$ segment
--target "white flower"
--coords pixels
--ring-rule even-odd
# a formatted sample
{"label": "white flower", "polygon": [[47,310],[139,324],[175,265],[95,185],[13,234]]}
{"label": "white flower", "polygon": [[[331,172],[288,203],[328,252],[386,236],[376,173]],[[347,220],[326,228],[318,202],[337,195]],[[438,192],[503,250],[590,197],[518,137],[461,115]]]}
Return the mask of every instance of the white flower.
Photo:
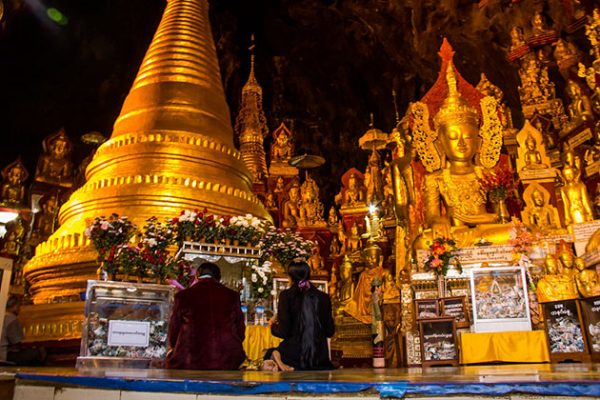
{"label": "white flower", "polygon": [[264,292],[264,288],[260,287],[259,286],[258,291],[259,293],[263,293]]}
{"label": "white flower", "polygon": [[274,289],[270,291],[270,294],[274,296],[276,295],[276,289],[275,291]]}
{"label": "white flower", "polygon": [[254,272],[251,276],[251,281],[254,283],[258,282],[257,281],[257,276]]}

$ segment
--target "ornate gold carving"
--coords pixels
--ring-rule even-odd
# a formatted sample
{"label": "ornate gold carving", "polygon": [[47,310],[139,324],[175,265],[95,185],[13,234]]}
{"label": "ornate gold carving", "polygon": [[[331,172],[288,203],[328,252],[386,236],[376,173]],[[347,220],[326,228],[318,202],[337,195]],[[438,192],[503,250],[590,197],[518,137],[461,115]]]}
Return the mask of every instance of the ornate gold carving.
{"label": "ornate gold carving", "polygon": [[482,138],[482,142],[479,157],[482,166],[486,168],[493,168],[498,162],[502,145],[503,128],[498,115],[498,103],[492,96],[485,96],[480,102],[482,112],[483,122],[480,130],[480,134]]}
{"label": "ornate gold carving", "polygon": [[550,204],[550,193],[544,187],[535,182],[528,185],[522,195],[526,205],[522,213],[522,218],[525,225],[534,230],[539,231],[544,234],[548,234],[561,228],[560,220],[558,210]]}
{"label": "ornate gold carving", "polygon": [[413,123],[413,135],[415,146],[423,164],[428,172],[432,172],[440,169],[442,165],[440,156],[434,144],[438,138],[438,134],[437,131],[431,130],[429,122],[430,118],[428,108],[426,104],[419,102],[415,102],[412,107]]}

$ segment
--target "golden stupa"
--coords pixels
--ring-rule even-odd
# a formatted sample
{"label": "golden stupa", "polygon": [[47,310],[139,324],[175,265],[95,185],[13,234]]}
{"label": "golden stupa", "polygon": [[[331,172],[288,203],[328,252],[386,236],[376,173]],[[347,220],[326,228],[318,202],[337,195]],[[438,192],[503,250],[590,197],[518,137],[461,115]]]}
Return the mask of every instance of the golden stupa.
{"label": "golden stupa", "polygon": [[252,179],[233,143],[233,132],[224,93],[208,15],[209,6],[207,0],[169,0],[160,23],[113,129],[112,137],[98,149],[86,172],[87,183],[75,192],[62,207],[59,214],[60,227],[48,240],[37,247],[36,254],[23,269],[35,304],[75,299],[85,289],[87,280],[95,277],[97,255],[84,233],[86,227],[94,217],[114,212],[127,216],[141,227],[150,216],[175,217],[182,209],[207,208],[212,213],[236,215],[250,213],[263,218],[271,218],[252,191]]}

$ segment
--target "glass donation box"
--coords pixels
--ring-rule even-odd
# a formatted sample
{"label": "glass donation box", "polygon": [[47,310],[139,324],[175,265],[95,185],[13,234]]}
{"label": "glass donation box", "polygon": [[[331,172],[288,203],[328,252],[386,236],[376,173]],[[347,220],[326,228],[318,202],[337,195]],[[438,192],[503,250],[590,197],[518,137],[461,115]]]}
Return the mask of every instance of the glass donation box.
{"label": "glass donation box", "polygon": [[88,281],[86,296],[80,355],[77,359],[77,367],[127,367],[138,368],[161,367],[168,349],[168,326],[174,295],[174,287],[165,285],[102,281]]}

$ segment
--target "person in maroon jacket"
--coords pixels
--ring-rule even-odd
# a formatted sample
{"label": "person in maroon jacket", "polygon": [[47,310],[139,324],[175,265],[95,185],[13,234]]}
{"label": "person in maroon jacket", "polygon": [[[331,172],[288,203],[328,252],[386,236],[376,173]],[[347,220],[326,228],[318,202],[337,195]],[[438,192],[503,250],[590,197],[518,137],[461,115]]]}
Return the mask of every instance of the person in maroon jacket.
{"label": "person in maroon jacket", "polygon": [[211,263],[203,263],[198,269],[198,281],[190,287],[179,292],[175,296],[174,306],[169,326],[169,340],[170,350],[166,360],[166,367],[173,369],[219,370],[231,370],[238,369],[246,357],[242,345],[245,335],[245,326],[238,293],[226,287],[219,282],[221,277],[218,266]]}

